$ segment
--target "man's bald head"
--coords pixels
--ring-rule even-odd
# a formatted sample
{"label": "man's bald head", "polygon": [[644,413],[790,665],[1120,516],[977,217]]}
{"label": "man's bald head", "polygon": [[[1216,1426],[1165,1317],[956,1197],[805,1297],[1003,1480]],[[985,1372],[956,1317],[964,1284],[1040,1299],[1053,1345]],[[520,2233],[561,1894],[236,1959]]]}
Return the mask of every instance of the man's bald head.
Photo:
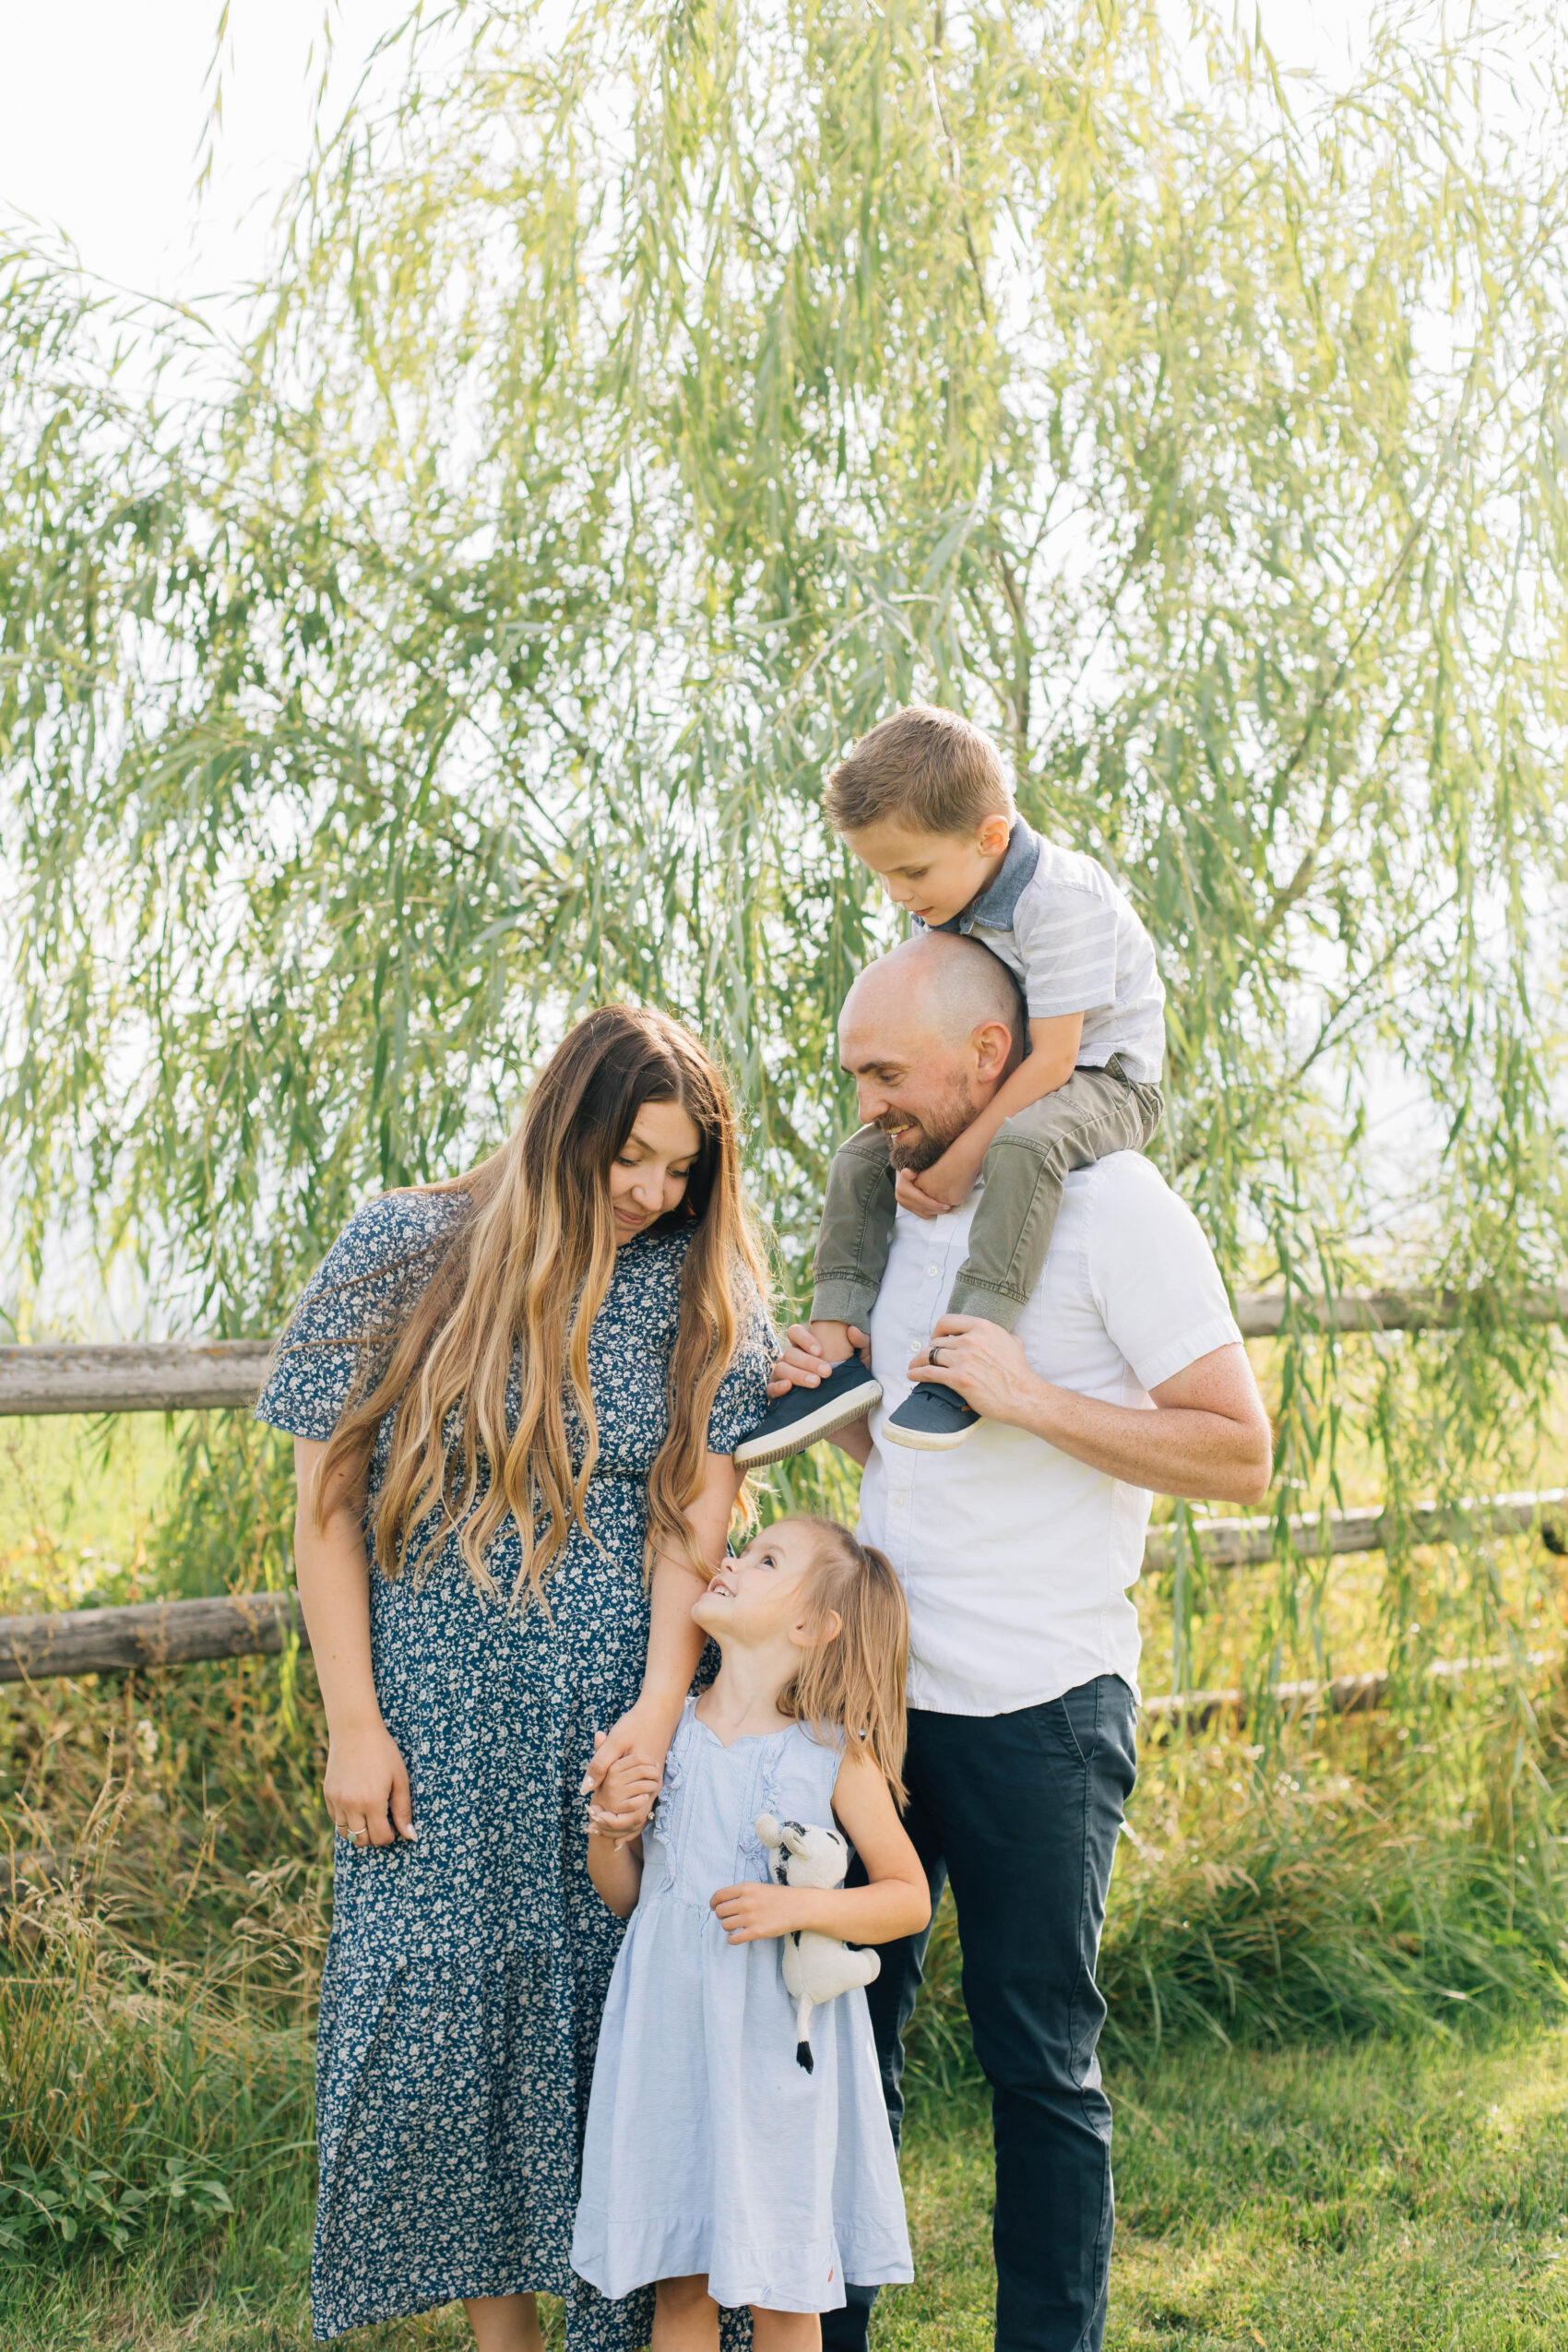
{"label": "man's bald head", "polygon": [[840,1060],[856,1079],[861,1120],[890,1134],[894,1164],[916,1170],[930,1167],[986,1104],[1024,1053],[1028,1028],[1023,1002],[1010,972],[988,949],[959,934],[922,932],[866,968],[852,984],[839,1017]]}
{"label": "man's bald head", "polygon": [[864,969],[853,983],[845,1001],[840,1022],[882,1024],[891,1017],[902,1027],[916,1022],[933,1043],[956,1046],[989,1023],[1000,1023],[1010,1032],[1016,1060],[1023,1057],[1028,1031],[1023,998],[1010,971],[989,949],[963,934],[928,932],[918,933]]}

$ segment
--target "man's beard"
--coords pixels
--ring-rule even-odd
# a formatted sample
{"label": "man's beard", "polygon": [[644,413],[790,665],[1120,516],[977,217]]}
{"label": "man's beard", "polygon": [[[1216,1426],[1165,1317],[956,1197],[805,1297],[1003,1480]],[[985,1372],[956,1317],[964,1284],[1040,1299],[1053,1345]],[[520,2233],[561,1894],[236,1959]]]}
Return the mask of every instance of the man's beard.
{"label": "man's beard", "polygon": [[931,1112],[926,1121],[903,1124],[895,1132],[886,1121],[878,1123],[889,1138],[890,1156],[894,1168],[918,1174],[932,1167],[973,1119],[976,1108],[965,1085],[956,1081],[942,1105]]}

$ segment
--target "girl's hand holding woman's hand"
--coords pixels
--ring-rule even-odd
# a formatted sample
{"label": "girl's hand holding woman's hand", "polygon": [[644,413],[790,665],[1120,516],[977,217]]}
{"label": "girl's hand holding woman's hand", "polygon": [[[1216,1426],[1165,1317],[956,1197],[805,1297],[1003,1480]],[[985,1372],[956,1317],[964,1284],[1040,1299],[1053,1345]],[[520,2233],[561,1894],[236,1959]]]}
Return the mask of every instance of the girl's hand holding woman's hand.
{"label": "girl's hand holding woman's hand", "polygon": [[710,1899],[710,1907],[720,1921],[731,1944],[783,1936],[806,1924],[807,1908],[801,1891],[761,1882],[747,1882],[719,1889]]}
{"label": "girl's hand holding woman's hand", "polygon": [[[620,1846],[639,1832],[648,1820],[663,1777],[659,1767],[629,1754],[619,1759],[603,1777],[599,1789],[600,1803],[588,1805],[588,1818],[595,1831]],[[596,1752],[607,1739],[605,1733],[596,1733]]]}
{"label": "girl's hand holding woman's hand", "polygon": [[416,1839],[408,1772],[399,1749],[381,1720],[331,1739],[323,1787],[326,1804],[337,1832],[357,1843],[381,1847],[392,1844],[395,1836],[410,1841]]}
{"label": "girl's hand holding woman's hand", "polygon": [[626,1834],[631,1834],[646,1821],[661,1781],[669,1734],[665,1732],[656,1735],[635,1705],[607,1732],[595,1732],[593,1755],[586,1767],[580,1793],[599,1797],[610,1775],[619,1766],[635,1764],[652,1776],[651,1788],[638,1819],[633,1822]]}

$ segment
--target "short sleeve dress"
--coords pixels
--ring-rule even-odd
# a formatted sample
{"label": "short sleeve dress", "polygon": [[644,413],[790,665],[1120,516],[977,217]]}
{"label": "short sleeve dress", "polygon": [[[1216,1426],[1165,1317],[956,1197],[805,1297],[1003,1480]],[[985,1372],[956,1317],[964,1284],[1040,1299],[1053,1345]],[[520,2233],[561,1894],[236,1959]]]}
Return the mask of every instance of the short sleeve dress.
{"label": "short sleeve dress", "polygon": [[[648,2340],[649,2298],[604,2299],[569,2267],[581,2143],[601,2012],[623,1931],[588,1879],[581,1776],[594,1741],[639,1695],[650,1618],[643,1574],[647,1479],[666,1432],[666,1377],[678,1324],[686,1230],[652,1231],[623,1247],[590,1337],[588,1364],[600,1447],[584,1507],[597,1543],[574,1531],[549,1580],[549,1611],[488,1600],[469,1580],[450,1541],[424,1578],[371,1576],[372,1662],[380,1709],[409,1768],[417,1844],[336,1848],[334,1920],[322,1986],[317,2061],[318,2204],[312,2271],[313,2322],[317,2338],[463,2298],[540,2290],[565,2298],[568,2352],[630,2352]],[[328,1438],[352,1386],[363,1348],[398,1320],[468,1206],[462,1194],[406,1193],[377,1199],[353,1218],[306,1289],[256,1412],[270,1426],[316,1441]],[[716,1397],[708,1448],[729,1454],[761,1418],[775,1341],[758,1304]],[[511,1594],[521,1561],[516,1524],[506,1522],[486,1562],[503,1597]],[[390,1436],[389,1416],[374,1447],[368,1486],[374,1499]]]}
{"label": "short sleeve dress", "polygon": [[813,2313],[843,2308],[846,2278],[864,2287],[911,2281],[913,2270],[897,2168],[864,1990],[849,1989],[813,2014],[811,2071],[798,2063],[796,2006],[784,1983],[782,1938],[731,1945],[709,1902],[717,1888],[771,1876],[756,1817],[829,1826],[842,1750],[799,1726],[724,1744],[688,1702],[671,1748],[663,1788],[645,1838],[643,1883],[611,1985],[594,2076],[573,2257],[582,2274],[612,2295],[658,2278],[704,2275],[720,2305]]}

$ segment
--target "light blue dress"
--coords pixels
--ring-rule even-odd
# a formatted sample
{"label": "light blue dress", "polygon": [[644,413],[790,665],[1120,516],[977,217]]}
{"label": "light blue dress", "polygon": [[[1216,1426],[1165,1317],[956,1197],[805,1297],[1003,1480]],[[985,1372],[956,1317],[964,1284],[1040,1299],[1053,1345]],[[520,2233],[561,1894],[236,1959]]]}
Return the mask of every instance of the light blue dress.
{"label": "light blue dress", "polygon": [[913,2272],[901,2192],[863,1990],[846,1991],[812,2019],[813,2073],[798,2065],[793,2007],[783,1981],[779,1939],[731,1945],[708,1902],[719,1887],[770,1875],[754,1824],[757,1814],[828,1826],[840,1752],[796,1727],[724,1745],[688,1703],[669,1754],[663,1788],[646,1837],[643,1887],[612,1976],[595,2062],[572,2257],[574,2268],[603,2294],[618,2298],[659,2278],[706,2275],[719,2304],[811,2312],[843,2307],[845,2275],[862,2285],[909,2282]]}

